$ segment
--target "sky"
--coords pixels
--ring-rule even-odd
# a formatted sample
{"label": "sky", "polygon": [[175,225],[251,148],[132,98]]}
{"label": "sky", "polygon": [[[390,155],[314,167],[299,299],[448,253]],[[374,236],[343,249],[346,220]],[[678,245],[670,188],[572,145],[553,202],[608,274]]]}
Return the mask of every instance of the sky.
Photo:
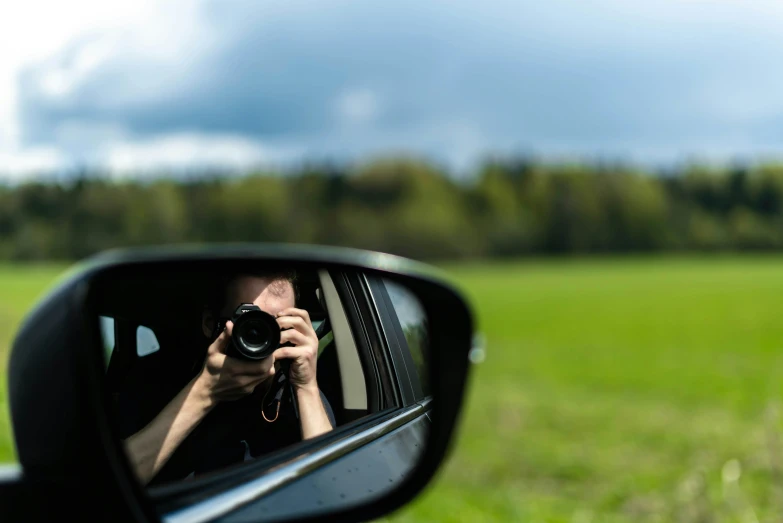
{"label": "sky", "polygon": [[718,161],[783,157],[783,5],[778,1],[679,1],[631,2],[627,0],[526,2],[497,0],[363,1],[151,1],[141,0],[45,2],[13,2],[0,12],[0,174],[16,180],[100,165],[119,175],[141,176],[157,170],[212,166],[242,169],[258,165],[283,165],[304,160],[354,160],[394,153],[421,155],[459,170],[468,170],[489,155],[533,154],[546,157],[610,158],[658,165],[696,158]]}

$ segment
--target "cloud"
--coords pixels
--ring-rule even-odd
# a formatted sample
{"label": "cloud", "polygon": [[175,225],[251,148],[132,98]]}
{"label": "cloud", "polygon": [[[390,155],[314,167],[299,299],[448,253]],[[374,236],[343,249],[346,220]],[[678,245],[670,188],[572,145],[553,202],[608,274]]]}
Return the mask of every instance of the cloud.
{"label": "cloud", "polygon": [[338,118],[347,125],[359,125],[371,123],[378,115],[380,110],[380,102],[377,95],[371,90],[367,89],[357,89],[347,91],[338,96],[336,103],[338,114]]}
{"label": "cloud", "polygon": [[115,173],[123,175],[186,169],[191,168],[214,168],[224,170],[243,170],[288,160],[295,156],[298,151],[286,151],[279,148],[269,148],[258,142],[241,136],[229,136],[201,135],[197,133],[178,133],[155,137],[133,142],[117,142],[109,145],[102,160],[96,163],[104,164]]}
{"label": "cloud", "polygon": [[0,179],[7,181],[16,181],[42,174],[48,174],[61,169],[68,160],[58,149],[50,147],[35,147],[6,151],[0,151]]}
{"label": "cloud", "polygon": [[[0,109],[14,123],[0,128],[0,152],[7,157],[16,151],[51,150],[66,163],[100,162],[130,170],[134,162],[148,167],[152,158],[164,164],[290,158],[290,154],[353,157],[396,149],[419,153],[462,167],[489,152],[531,150],[543,153],[617,155],[653,162],[675,160],[694,153],[715,157],[778,152],[783,126],[783,71],[771,65],[783,60],[783,11],[777,2],[754,2],[752,6],[725,1],[630,3],[618,0],[577,3],[563,1],[520,3],[501,0],[479,3],[460,0],[421,2],[406,0],[383,4],[334,0],[316,10],[310,2],[179,1],[122,3],[116,18],[99,3],[61,11],[67,31],[50,24],[30,38],[19,34],[24,50],[0,76],[13,74],[13,94]],[[89,13],[82,24],[76,12]]]}

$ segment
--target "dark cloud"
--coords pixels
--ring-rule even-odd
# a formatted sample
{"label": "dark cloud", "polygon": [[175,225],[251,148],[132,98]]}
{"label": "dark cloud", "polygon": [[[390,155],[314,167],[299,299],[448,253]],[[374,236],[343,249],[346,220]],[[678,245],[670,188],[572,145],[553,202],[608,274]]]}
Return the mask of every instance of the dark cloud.
{"label": "dark cloud", "polygon": [[[50,95],[40,87],[48,70],[70,60],[83,41],[48,62],[27,69],[20,78],[22,133],[27,144],[52,143],[61,124],[73,121],[119,126],[132,136],[142,137],[185,131],[240,134],[267,142],[295,143],[320,153],[360,153],[365,150],[404,147],[449,158],[459,154],[454,147],[485,149],[520,146],[582,150],[631,151],[651,147],[671,152],[733,144],[743,148],[755,140],[778,140],[783,126],[782,74],[768,64],[780,62],[783,46],[776,32],[736,21],[741,12],[722,9],[701,18],[690,11],[680,13],[673,4],[636,13],[612,1],[586,8],[552,1],[523,7],[516,2],[477,3],[455,2],[332,2],[328,4],[305,2],[204,2],[199,20],[214,42],[201,47],[196,34],[192,53],[181,49],[175,61],[119,51],[64,96]],[[340,117],[338,100],[356,90],[371,92],[377,103],[364,123],[351,127]]]}

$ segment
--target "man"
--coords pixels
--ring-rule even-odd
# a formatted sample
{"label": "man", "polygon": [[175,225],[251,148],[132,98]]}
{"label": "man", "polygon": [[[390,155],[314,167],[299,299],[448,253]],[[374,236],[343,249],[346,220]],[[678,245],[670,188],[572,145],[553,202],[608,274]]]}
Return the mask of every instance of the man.
{"label": "man", "polygon": [[[252,303],[275,318],[281,329],[281,346],[288,342],[291,346],[279,347],[269,358],[252,362],[225,355],[234,325],[229,321],[221,334],[209,345],[202,363],[190,380],[145,426],[125,439],[125,447],[139,480],[145,485],[154,478],[172,480],[223,467],[304,439],[313,438],[331,430],[334,425],[333,413],[316,382],[318,339],[306,311],[296,308],[296,278],[286,274],[246,275],[233,278],[221,289],[217,301],[203,311],[201,324],[203,335],[211,340],[217,319],[230,317],[240,303]],[[263,414],[265,394],[269,389],[282,360],[290,360],[289,378],[298,408],[298,418],[287,409]]]}

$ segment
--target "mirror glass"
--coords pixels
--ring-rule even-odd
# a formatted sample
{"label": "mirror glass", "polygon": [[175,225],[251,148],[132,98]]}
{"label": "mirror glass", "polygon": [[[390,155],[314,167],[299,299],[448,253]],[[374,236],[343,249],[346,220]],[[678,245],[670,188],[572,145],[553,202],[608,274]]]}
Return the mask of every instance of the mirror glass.
{"label": "mirror glass", "polygon": [[96,283],[96,311],[105,362],[105,382],[111,408],[110,417],[138,479],[153,497],[206,484],[225,497],[240,488],[253,487],[252,501],[223,517],[293,517],[364,502],[400,484],[421,458],[429,431],[429,325],[422,300],[404,285],[383,277],[327,267],[263,267],[224,263],[220,265],[164,266],[158,269],[126,269]]}

